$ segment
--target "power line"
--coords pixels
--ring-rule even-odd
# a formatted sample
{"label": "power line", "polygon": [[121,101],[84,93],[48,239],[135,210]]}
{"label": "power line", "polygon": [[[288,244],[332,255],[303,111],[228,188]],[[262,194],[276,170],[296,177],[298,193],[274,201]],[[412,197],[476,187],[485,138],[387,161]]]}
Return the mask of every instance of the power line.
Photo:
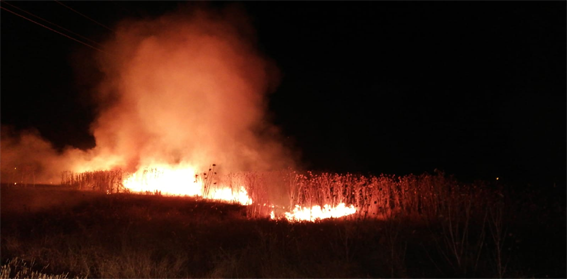
{"label": "power line", "polygon": [[12,4],[5,1],[1,1],[2,3],[7,4],[27,14],[44,21],[59,28],[64,30],[81,38],[95,44],[100,47],[103,46],[98,43],[92,40],[74,32],[61,26],[49,21],[34,14],[18,7]]}
{"label": "power line", "polygon": [[105,25],[85,15],[70,7],[60,2],[61,1],[53,0],[57,3],[78,14],[86,18],[100,26],[101,26],[105,28],[110,31],[114,32],[115,31]]}
{"label": "power line", "polygon": [[0,8],[13,14],[20,17],[25,19],[31,22],[41,26],[49,30],[59,34],[68,38],[84,45],[88,47],[92,48],[101,52],[106,53],[106,52],[101,49],[81,41],[68,35],[53,29],[49,27],[35,21],[17,13],[6,8],[2,6],[0,6]]}

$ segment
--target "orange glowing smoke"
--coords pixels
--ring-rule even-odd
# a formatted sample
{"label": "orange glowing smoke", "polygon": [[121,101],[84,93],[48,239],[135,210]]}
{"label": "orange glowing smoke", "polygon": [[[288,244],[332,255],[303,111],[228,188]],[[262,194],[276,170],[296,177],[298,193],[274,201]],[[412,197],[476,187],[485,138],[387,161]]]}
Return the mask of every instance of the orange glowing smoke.
{"label": "orange glowing smoke", "polygon": [[[104,44],[104,53],[98,53],[96,74],[85,73],[82,77],[102,76],[102,80],[86,82],[99,84],[95,89],[94,100],[98,102],[98,115],[90,128],[97,145],[89,151],[69,147],[58,153],[37,133],[25,133],[19,136],[2,136],[2,171],[22,165],[34,166],[36,183],[57,182],[64,170],[76,173],[119,168],[130,175],[124,179],[123,186],[133,192],[158,192],[165,195],[184,195],[249,204],[253,202],[244,186],[211,185],[195,180],[195,175],[213,162],[220,163],[223,173],[279,170],[294,167],[294,163],[281,143],[278,129],[266,120],[267,93],[273,91],[278,81],[278,71],[272,62],[257,51],[255,33],[244,13],[234,6],[218,10],[195,7],[190,3],[176,11],[156,18],[125,20],[114,27],[115,33]],[[342,205],[332,208],[328,206],[307,208],[298,206],[284,217],[290,220],[311,220],[340,217],[355,213],[355,208]],[[263,189],[275,193],[283,193],[270,184],[271,189]],[[81,71],[91,64],[80,60]]]}
{"label": "orange glowing smoke", "polygon": [[[190,187],[195,171],[205,169],[214,161],[223,166],[223,172],[262,171],[293,167],[293,162],[280,142],[278,129],[266,120],[267,93],[273,91],[278,81],[278,71],[273,63],[257,51],[255,33],[243,10],[232,4],[220,9],[207,8],[205,4],[185,3],[178,10],[156,18],[138,19],[126,19],[114,26],[115,33],[104,44],[104,53],[96,53],[96,63],[77,61],[82,78],[96,77],[100,80],[81,81],[86,84],[95,84],[93,99],[98,105],[98,115],[90,128],[97,146],[87,151],[69,147],[60,152],[55,151],[48,142],[36,135],[28,133],[12,137],[2,133],[2,171],[8,172],[16,166],[25,165],[36,166],[36,183],[58,182],[61,172],[68,171],[77,173],[118,168],[134,175],[123,182],[127,187],[137,191],[156,190],[165,193],[199,195],[199,186]],[[142,178],[144,170],[163,170],[161,178]],[[206,194],[217,198],[226,195],[227,189],[213,189]],[[243,195],[242,189],[231,189],[238,197]],[[87,69],[94,63],[98,69]]]}
{"label": "orange glowing smoke", "polygon": [[119,164],[128,171],[161,167],[175,173],[180,169],[204,169],[212,162],[219,162],[226,171],[266,170],[280,167],[289,162],[283,155],[283,149],[276,139],[274,127],[265,121],[266,93],[274,86],[272,74],[275,68],[255,50],[252,28],[242,13],[235,10],[216,11],[191,8],[187,8],[157,19],[138,21],[125,21],[117,26],[117,35],[106,44],[108,54],[102,54],[101,60],[106,78],[99,88],[99,97],[111,104],[103,109],[93,128],[97,144],[95,152],[104,157],[114,155],[120,155]]}
{"label": "orange glowing smoke", "polygon": [[148,20],[123,21],[117,27],[117,35],[106,44],[106,52],[100,58],[106,78],[99,88],[98,96],[107,103],[93,127],[97,145],[93,152],[104,158],[119,155],[115,162],[118,166],[133,174],[124,181],[125,188],[135,192],[158,192],[168,195],[185,195],[250,204],[252,202],[243,186],[229,187],[218,185],[207,187],[203,182],[195,181],[195,175],[212,162],[220,162],[224,172],[259,170],[267,170],[291,164],[277,138],[277,130],[264,120],[266,108],[266,94],[274,85],[275,67],[255,50],[253,31],[242,12],[236,9],[218,10],[207,10],[202,8],[186,7],[174,13]]}

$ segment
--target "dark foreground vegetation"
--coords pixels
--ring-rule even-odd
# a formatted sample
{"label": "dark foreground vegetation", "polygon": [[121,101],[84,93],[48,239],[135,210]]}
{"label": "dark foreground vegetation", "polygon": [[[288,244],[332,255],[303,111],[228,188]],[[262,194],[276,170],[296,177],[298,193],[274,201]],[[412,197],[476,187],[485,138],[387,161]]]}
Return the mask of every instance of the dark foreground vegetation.
{"label": "dark foreground vegetation", "polygon": [[[480,182],[464,185],[441,174],[401,177],[396,187],[386,185],[383,179],[367,185],[382,185],[382,191],[395,189],[406,194],[396,196],[393,191],[379,198],[375,206],[389,209],[379,216],[372,216],[370,206],[375,204],[372,200],[364,203],[353,198],[351,204],[371,204],[356,215],[348,218],[299,223],[291,223],[284,220],[273,221],[241,205],[218,203],[190,198],[83,191],[61,186],[30,186],[26,187],[1,185],[1,242],[2,278],[22,276],[22,268],[46,274],[66,274],[70,277],[125,278],[226,277],[492,277],[566,277],[565,195],[548,196],[540,193],[538,188],[516,189],[502,185]],[[326,177],[313,175],[305,178],[301,187],[295,187],[295,201],[305,200],[305,194],[325,200],[314,187]],[[321,185],[329,193],[337,187]],[[328,180],[338,184],[339,178]]]}

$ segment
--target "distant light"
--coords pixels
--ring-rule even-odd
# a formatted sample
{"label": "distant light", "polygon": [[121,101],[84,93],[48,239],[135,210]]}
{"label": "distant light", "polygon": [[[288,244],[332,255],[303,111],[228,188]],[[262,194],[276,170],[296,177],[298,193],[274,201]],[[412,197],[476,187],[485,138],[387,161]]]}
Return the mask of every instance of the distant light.
{"label": "distant light", "polygon": [[13,169],[18,169],[16,167]]}
{"label": "distant light", "polygon": [[14,184],[15,185],[17,185],[16,181]]}
{"label": "distant light", "polygon": [[496,177],[497,182],[499,179],[499,177]]}

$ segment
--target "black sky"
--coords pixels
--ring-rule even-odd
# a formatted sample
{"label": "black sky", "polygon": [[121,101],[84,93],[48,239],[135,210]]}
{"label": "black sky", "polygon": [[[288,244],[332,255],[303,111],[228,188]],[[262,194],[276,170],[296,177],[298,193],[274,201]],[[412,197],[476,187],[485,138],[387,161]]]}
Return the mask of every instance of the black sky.
{"label": "black sky", "polygon": [[[565,185],[566,159],[566,6],[564,2],[290,2],[245,2],[238,4],[246,9],[257,32],[259,48],[276,62],[283,75],[280,86],[269,96],[272,119],[301,153],[304,161],[310,169],[340,172],[383,173],[400,174],[430,172],[437,168],[467,180],[501,177],[520,182]],[[86,93],[92,84],[78,83],[76,57],[89,54],[93,50],[2,10],[1,17],[1,123],[20,129],[34,127],[58,148],[68,145],[84,148],[92,147],[95,141],[89,134],[89,125],[96,116],[95,106],[90,103]],[[110,27],[124,17],[154,16],[176,8],[176,2],[64,2],[69,6]],[[111,32],[54,2],[7,2],[98,42],[109,36]],[[3,2],[3,7],[25,14]],[[222,6],[227,3],[214,2],[212,6]]]}

